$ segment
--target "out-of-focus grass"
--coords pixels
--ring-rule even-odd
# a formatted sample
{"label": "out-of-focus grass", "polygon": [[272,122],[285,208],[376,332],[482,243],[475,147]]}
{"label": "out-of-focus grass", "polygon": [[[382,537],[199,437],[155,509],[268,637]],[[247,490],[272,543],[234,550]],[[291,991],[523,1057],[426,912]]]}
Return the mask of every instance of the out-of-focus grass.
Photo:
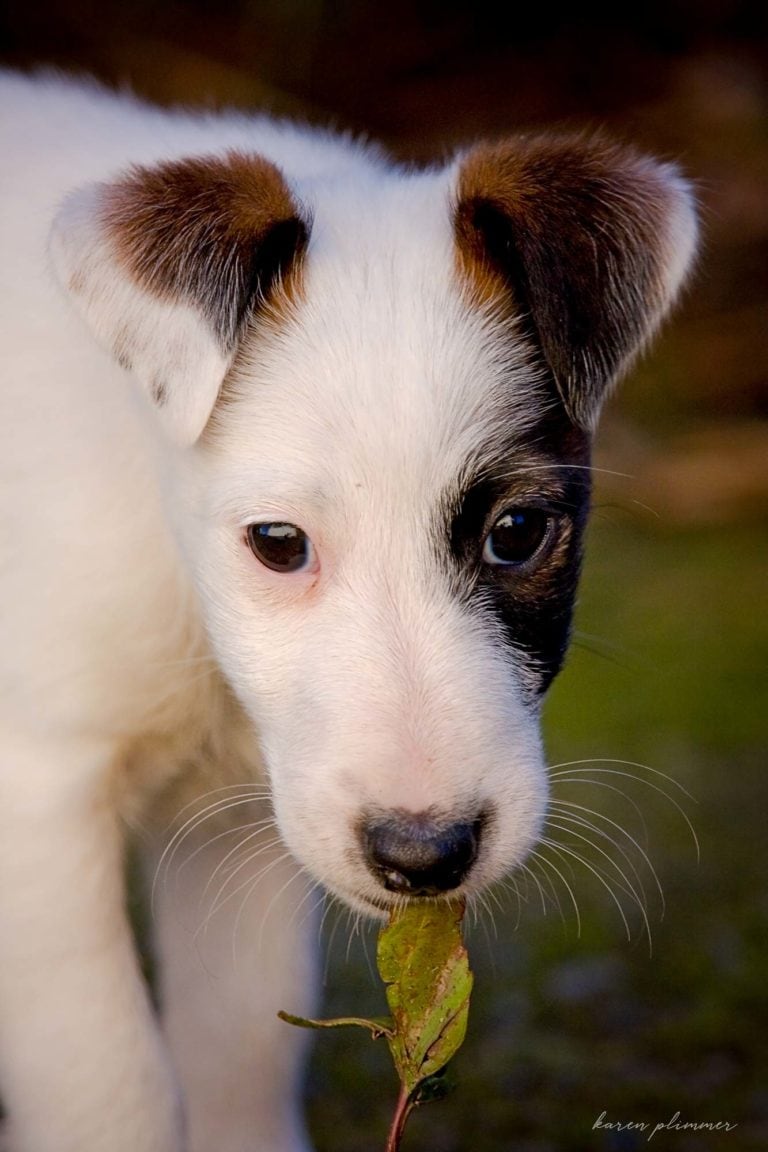
{"label": "out-of-focus grass", "polygon": [[[603,1111],[608,1121],[664,1123],[680,1112],[680,1121],[726,1121],[739,1126],[729,1132],[658,1132],[650,1146],[682,1152],[743,1152],[768,1148],[768,1055],[765,979],[768,944],[765,751],[768,632],[765,529],[751,523],[671,531],[640,512],[631,519],[598,506],[577,617],[577,643],[547,705],[546,722],[551,763],[603,756],[642,763],[673,778],[605,762],[593,766],[637,773],[641,780],[597,774],[596,779],[625,789],[629,800],[599,785],[558,784],[555,795],[592,808],[626,827],[652,860],[667,900],[665,915],[651,874],[637,849],[604,821],[597,823],[623,846],[625,857],[603,837],[596,844],[612,856],[635,888],[644,883],[653,942],[651,954],[640,911],[614,883],[633,934],[628,943],[620,914],[599,880],[581,865],[548,851],[574,892],[582,917],[579,937],[571,897],[550,866],[538,867],[548,895],[546,916],[535,886],[528,882],[520,915],[511,897],[470,932],[470,957],[477,974],[468,1041],[454,1063],[458,1086],[449,1099],[416,1113],[404,1147],[435,1152],[578,1152],[589,1149],[629,1152],[646,1147],[649,1132],[592,1129]],[[382,1147],[396,1087],[387,1054],[362,1037],[322,1037],[316,1046],[310,1085],[312,1125],[320,1152],[358,1152]],[[375,1011],[382,1005],[359,939],[345,959],[348,931],[342,920],[331,948],[327,993],[330,1011]],[[701,862],[681,811],[650,785],[659,786],[683,807],[701,842]],[[620,876],[604,857],[591,851],[589,861],[616,882]],[[582,826],[558,839],[580,851]]]}

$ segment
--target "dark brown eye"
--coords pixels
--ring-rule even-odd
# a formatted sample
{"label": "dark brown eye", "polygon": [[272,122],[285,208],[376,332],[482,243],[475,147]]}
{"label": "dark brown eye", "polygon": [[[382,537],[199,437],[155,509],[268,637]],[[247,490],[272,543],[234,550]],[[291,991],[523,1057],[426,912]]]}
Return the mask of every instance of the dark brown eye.
{"label": "dark brown eye", "polygon": [[292,524],[280,522],[251,523],[246,530],[246,538],[251,551],[264,566],[275,572],[284,573],[295,572],[311,566],[315,557],[313,545],[303,530]]}
{"label": "dark brown eye", "polygon": [[485,563],[498,567],[509,567],[522,565],[534,557],[548,535],[552,517],[541,509],[521,507],[513,507],[504,512],[495,523],[485,539],[482,557]]}

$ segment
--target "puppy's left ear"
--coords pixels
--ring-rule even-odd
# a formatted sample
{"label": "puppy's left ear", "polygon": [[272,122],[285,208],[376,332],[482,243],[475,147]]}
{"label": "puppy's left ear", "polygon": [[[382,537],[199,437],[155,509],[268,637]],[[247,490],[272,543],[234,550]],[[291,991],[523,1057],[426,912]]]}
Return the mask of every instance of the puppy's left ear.
{"label": "puppy's left ear", "polygon": [[247,320],[297,267],[308,240],[310,221],[302,216],[280,171],[261,156],[231,152],[221,156],[187,158],[148,167],[135,167],[111,183],[95,184],[76,190],[64,202],[53,224],[50,247],[54,269],[100,341],[146,390],[167,430],[177,442],[192,443],[199,437],[209,417]]}
{"label": "puppy's left ear", "polygon": [[455,214],[455,228],[461,273],[470,280],[476,296],[513,314],[516,327],[533,341],[549,370],[569,417],[579,427],[592,431],[610,385],[650,337],[673,302],[691,264],[698,232],[691,190],[673,165],[659,163],[628,148],[594,137],[555,137],[514,138],[497,144],[481,144],[459,158]]}

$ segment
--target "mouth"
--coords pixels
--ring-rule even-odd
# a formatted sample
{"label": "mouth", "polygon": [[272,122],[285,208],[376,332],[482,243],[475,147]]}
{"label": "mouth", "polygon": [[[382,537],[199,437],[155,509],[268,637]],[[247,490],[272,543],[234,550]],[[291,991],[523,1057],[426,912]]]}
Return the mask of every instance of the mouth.
{"label": "mouth", "polygon": [[359,892],[339,892],[335,894],[354,910],[377,920],[385,920],[395,909],[402,908],[405,904],[434,905],[451,905],[465,901],[467,892],[456,890],[446,894],[434,895],[398,895],[382,890],[380,894],[373,895]]}

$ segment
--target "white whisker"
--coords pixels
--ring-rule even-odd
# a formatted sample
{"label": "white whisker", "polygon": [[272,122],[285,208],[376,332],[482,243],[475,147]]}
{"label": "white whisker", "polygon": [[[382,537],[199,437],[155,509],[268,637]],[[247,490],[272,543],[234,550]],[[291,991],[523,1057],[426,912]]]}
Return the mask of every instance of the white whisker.
{"label": "white whisker", "polygon": [[[531,857],[537,860],[543,865],[551,869],[562,881],[569,895],[575,912],[577,925],[577,938],[580,938],[581,932],[581,917],[575,895],[572,888],[559,868],[539,851],[535,850],[531,852]],[[560,909],[559,901],[557,905]]]}
{"label": "white whisker", "polygon": [[[569,769],[574,768],[580,769],[585,765],[617,764],[625,767],[636,768],[660,777],[680,790],[689,799],[695,803],[696,801],[692,794],[676,779],[660,770],[641,763],[618,758],[602,757],[585,758],[554,764],[549,767],[549,773],[551,777],[562,777],[567,775]],[[618,773],[643,783],[649,783],[643,777],[628,773]],[[595,771],[608,771],[610,770],[596,767]]]}
{"label": "white whisker", "polygon": [[506,915],[506,909],[500,894],[500,887],[505,893],[510,892],[516,899],[518,911],[520,907],[520,896],[519,889],[515,881],[513,876],[509,876],[507,884],[502,883],[488,889],[485,893],[486,898],[496,907],[501,915]]}
{"label": "white whisker", "polygon": [[[192,864],[195,859],[214,844],[223,839],[249,829],[259,828],[263,829],[272,826],[276,826],[274,818],[270,817],[256,822],[251,822],[226,828],[203,842],[187,854],[177,867],[176,872],[177,877]],[[238,844],[233,851],[237,850]]]}
{"label": "white whisker", "polygon": [[[571,777],[566,775],[557,780],[553,781],[553,785],[577,783],[584,783],[613,792],[618,795],[628,804],[632,807],[642,826],[645,843],[649,843],[648,829],[642,809],[627,791],[615,785],[602,780],[595,780],[579,775]],[[594,816],[600,815],[597,811],[593,811]],[[558,803],[565,803],[565,801],[558,801]],[[584,809],[591,812],[594,810]]]}
{"label": "white whisker", "polygon": [[[663,779],[681,791],[691,802],[696,803],[695,797],[680,783],[661,771],[639,763],[616,759],[601,758],[580,760],[553,766],[560,771],[549,770],[552,780],[575,782],[580,780],[592,783],[584,770],[583,765],[619,764],[628,767],[640,768]],[[589,774],[618,776],[631,779],[663,796],[678,812],[686,824],[690,833],[696,849],[697,863],[701,860],[700,844],[692,823],[681,804],[663,788],[654,782],[636,774],[622,769],[602,767],[589,768]]]}
{"label": "white whisker", "polygon": [[[345,957],[345,963],[349,963],[352,940],[354,936],[358,936],[362,939],[360,932],[361,915],[359,911],[353,912],[353,918],[350,931],[348,935],[346,952]],[[366,960],[368,960],[368,965],[370,970],[370,962],[366,954]]]}
{"label": "white whisker", "polygon": [[[276,836],[249,853],[233,868],[220,886],[212,902],[205,920],[205,928],[219,910],[223,907],[251,882],[251,877],[247,878],[225,896],[226,890],[236,875],[251,865],[261,856],[272,851],[279,846],[283,846],[280,836]],[[276,861],[283,860],[290,857],[290,853],[286,851],[266,865],[262,872],[258,873],[259,876],[264,875]]]}
{"label": "white whisker", "polygon": [[[308,888],[307,894],[297,906],[291,918],[297,925],[299,929],[303,928],[305,923],[311,918],[315,916],[317,911],[325,902],[325,895],[321,886],[313,881]],[[314,895],[316,898],[314,902],[300,920],[298,918],[298,913],[309,897]]]}
{"label": "white whisker", "polygon": [[[278,834],[269,841],[272,847],[281,839],[274,818],[270,818],[250,824],[240,825],[239,830],[248,832],[219,861],[207,881],[199,899],[199,905],[202,906],[218,874],[227,870],[229,862],[233,860],[233,864],[229,866],[229,874],[227,882],[233,873],[234,859],[249,842],[265,834],[266,830],[273,830]],[[196,851],[199,851],[220,837],[215,837]]]}
{"label": "white whisker", "polygon": [[631,941],[631,929],[625,912],[611,884],[605,877],[601,869],[594,865],[573,849],[548,838],[542,838],[542,843],[549,847],[559,855],[570,857],[579,863],[595,876],[610,895],[618,910],[626,931],[628,941]]}
{"label": "white whisker", "polygon": [[[650,925],[647,913],[647,902],[644,888],[641,880],[633,863],[629,861],[629,865],[636,877],[640,888],[639,892],[625,872],[607,852],[589,838],[578,832],[574,831],[573,827],[548,820],[547,823],[554,829],[566,832],[580,841],[587,844],[596,852],[607,861],[610,866],[614,869],[622,881],[619,885],[620,890],[630,896],[640,912],[650,941],[651,937]],[[587,865],[586,857],[578,852],[577,857],[583,864]],[[573,850],[559,843],[557,846],[569,851]],[[564,818],[569,820],[571,824],[576,822],[574,818]],[[550,840],[550,845],[558,842]],[[601,875],[606,875],[600,868]]]}
{"label": "white whisker", "polygon": [[[489,898],[489,893],[476,893],[478,902],[486,913],[490,921],[494,939],[498,941],[498,931],[494,915],[494,911]],[[490,954],[493,955],[493,951],[487,929],[486,921],[484,917],[481,922],[483,929],[485,933]]]}
{"label": "white whisker", "polygon": [[325,960],[323,971],[323,986],[327,985],[334,941],[340,924],[343,917],[349,918],[349,910],[339,902],[335,896],[326,892],[326,910],[322,918],[319,931],[322,933],[326,918],[332,909],[336,913],[326,947]]}
{"label": "white whisker", "polygon": [[[284,884],[273,895],[261,919],[257,943],[257,950],[260,954],[262,948],[264,932],[268,919],[274,908],[288,888],[298,879],[305,881],[308,874],[302,866],[296,866]],[[236,944],[239,926],[247,903],[264,874],[260,873],[254,880],[244,897],[239,908],[234,922],[232,942],[233,950],[233,959],[236,965]],[[290,853],[286,853],[278,858],[281,862],[287,859],[291,859]],[[299,907],[304,903],[301,901]]]}
{"label": "white whisker", "polygon": [[[649,855],[639,842],[624,828],[615,821],[608,817],[587,807],[567,801],[553,799],[550,803],[552,807],[559,809],[566,808],[584,812],[604,822],[617,829],[632,845],[637,850],[648,869],[652,877],[660,898],[661,906],[661,917],[665,912],[666,904],[663,889],[657,873]],[[582,824],[599,835],[604,836],[629,860],[628,856],[617,842],[604,831],[584,818]],[[561,819],[570,818],[561,813]]]}
{"label": "white whisker", "polygon": [[[180,826],[169,840],[164,849],[156,866],[151,887],[150,904],[151,914],[155,916],[156,898],[156,891],[162,872],[164,885],[167,880],[168,873],[181,843],[203,823],[231,807],[268,798],[268,792],[255,790],[260,786],[249,787],[245,792],[243,784],[214,789],[191,801],[182,808],[168,827],[168,832],[190,807],[198,807],[197,811]],[[230,793],[239,788],[239,795],[222,797],[201,809],[197,806],[209,796],[224,792]]]}
{"label": "white whisker", "polygon": [[[513,926],[513,931],[517,931],[520,926],[522,918],[522,910],[523,902],[527,901],[527,897],[522,894],[517,879],[513,874],[500,881],[498,885],[492,890],[495,897],[499,887],[505,894],[511,894],[515,901],[515,922]],[[503,910],[500,898],[496,897],[499,901],[499,908],[502,912]]]}
{"label": "white whisker", "polygon": [[[529,880],[533,881],[538,891],[541,902],[542,913],[545,917],[548,913],[547,898],[541,880],[532,869],[531,867],[525,864],[520,864],[519,868],[525,879],[527,885]],[[559,902],[555,896],[554,902],[555,906],[559,908]],[[546,880],[551,884],[551,878],[545,877]]]}

